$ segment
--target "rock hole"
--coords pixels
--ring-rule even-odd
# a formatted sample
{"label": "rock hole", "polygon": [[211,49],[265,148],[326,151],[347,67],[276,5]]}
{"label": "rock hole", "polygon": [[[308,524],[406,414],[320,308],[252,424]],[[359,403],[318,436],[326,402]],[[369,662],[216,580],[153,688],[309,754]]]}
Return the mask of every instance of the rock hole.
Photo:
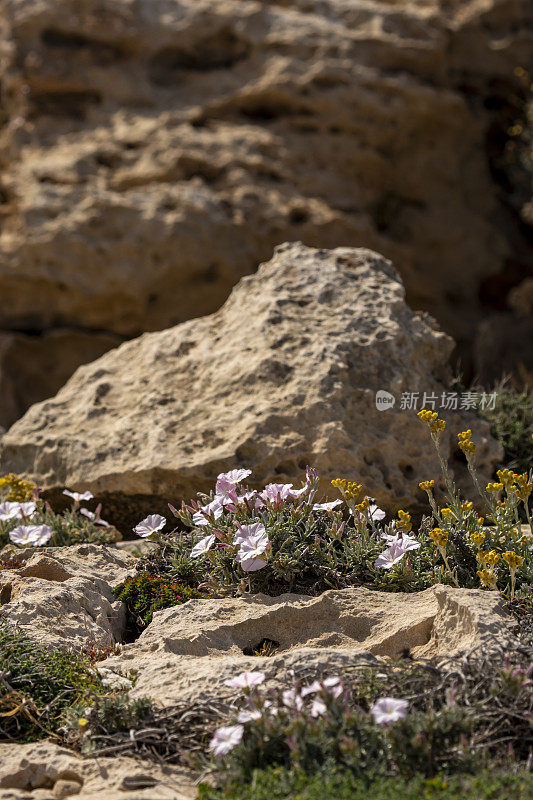
{"label": "rock hole", "polygon": [[306,223],[309,219],[308,213],[306,209],[301,207],[294,207],[290,212],[289,219],[291,224],[299,225]]}
{"label": "rock hole", "polygon": [[242,653],[247,656],[264,657],[272,656],[280,647],[280,643],[267,637],[263,637],[257,644],[243,648]]}
{"label": "rock hole", "polygon": [[12,595],[12,588],[11,584],[5,584],[0,591],[0,606],[9,603],[11,599]]}

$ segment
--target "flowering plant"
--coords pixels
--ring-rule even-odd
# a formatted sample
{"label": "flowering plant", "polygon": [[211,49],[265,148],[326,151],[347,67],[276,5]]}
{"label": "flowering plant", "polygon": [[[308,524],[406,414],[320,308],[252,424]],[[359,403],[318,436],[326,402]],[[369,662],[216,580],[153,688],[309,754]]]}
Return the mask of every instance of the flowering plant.
{"label": "flowering plant", "polygon": [[92,511],[84,507],[80,507],[80,503],[92,500],[93,496],[90,492],[78,493],[65,490],[64,494],[71,498],[71,508],[57,515],[47,501],[41,500],[39,488],[13,475],[0,477],[0,546],[7,543],[27,547],[71,545],[86,542],[110,544],[116,541],[117,531],[100,517],[101,503]]}
{"label": "flowering plant", "polygon": [[[244,482],[252,473],[244,468],[218,475],[214,491],[210,495],[200,494],[198,500],[183,504],[180,510],[169,507],[186,531],[160,532],[165,520],[158,521],[159,530],[153,528],[150,535],[160,545],[159,573],[218,594],[230,592],[263,592],[273,595],[294,591],[316,594],[327,589],[365,583],[384,589],[395,587],[410,590],[425,588],[433,554],[430,548],[421,549],[421,542],[408,534],[407,515],[384,525],[385,513],[368,497],[357,503],[356,485],[341,480],[333,482],[341,490],[342,498],[327,502],[315,502],[320,480],[315,470],[308,468],[302,486],[296,487],[292,484],[269,484],[261,490],[252,490]],[[142,561],[148,570],[154,569],[157,556],[151,555]],[[142,536],[148,528],[147,518],[134,529]]]}

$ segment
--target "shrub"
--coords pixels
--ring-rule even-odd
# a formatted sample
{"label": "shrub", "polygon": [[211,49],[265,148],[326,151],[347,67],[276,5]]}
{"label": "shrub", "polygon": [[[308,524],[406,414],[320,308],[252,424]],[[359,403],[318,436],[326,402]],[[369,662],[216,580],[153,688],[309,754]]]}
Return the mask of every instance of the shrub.
{"label": "shrub", "polygon": [[533,669],[527,651],[510,655],[494,651],[473,653],[463,659],[440,665],[432,663],[385,664],[348,668],[343,677],[318,675],[300,678],[287,687],[262,691],[263,672],[243,673],[226,683],[242,691],[241,710],[216,731],[210,745],[216,759],[213,768],[217,771],[221,785],[250,785],[256,771],[272,768],[295,769],[309,776],[339,770],[369,783],[380,777],[400,776],[407,779],[420,775],[430,779],[440,774],[463,774],[510,764],[527,764],[533,753],[530,722],[533,709],[532,681]]}
{"label": "shrub", "polygon": [[4,624],[0,624],[0,739],[32,741],[57,732],[62,724],[65,712],[74,706],[88,702],[94,695],[103,692],[103,684],[86,657],[68,652],[42,649],[20,632]]}
{"label": "shrub", "polygon": [[426,425],[438,454],[446,486],[446,506],[438,507],[433,493],[435,479],[424,481],[419,486],[427,493],[432,516],[424,517],[415,538],[409,513],[399,510],[397,519],[384,524],[385,515],[368,496],[361,500],[362,486],[339,478],[332,482],[343,498],[326,504],[314,502],[319,483],[317,472],[308,468],[304,485],[296,490],[292,484],[269,484],[262,492],[249,490],[243,483],[252,472],[242,469],[219,475],[214,492],[172,511],[189,533],[160,534],[166,520],[153,514],[134,529],[159,541],[158,550],[142,561],[138,567],[167,581],[176,581],[186,577],[189,584],[218,595],[260,591],[274,596],[290,591],[317,595],[326,589],[360,585],[387,591],[418,591],[440,582],[468,588],[480,586],[508,593],[512,601],[516,593],[526,596],[533,582],[533,565],[529,556],[530,543],[520,528],[520,512],[528,519],[533,534],[533,521],[529,507],[533,478],[531,472],[518,474],[507,468],[498,471],[498,482],[481,487],[475,464],[476,447],[469,430],[458,434],[459,447],[464,451],[472,480],[486,507],[486,518],[479,516],[472,502],[463,500],[457,491],[439,443],[446,424],[435,412],[423,411],[418,414]]}
{"label": "shrub", "polygon": [[116,542],[116,530],[100,517],[101,505],[93,512],[80,506],[80,499],[89,500],[93,497],[89,491],[83,495],[67,492],[73,499],[72,507],[61,514],[54,513],[48,503],[39,498],[39,489],[32,484],[13,474],[0,478],[0,547],[8,543],[14,546],[58,546],[73,545],[88,542],[100,544],[110,544]]}
{"label": "shrub", "polygon": [[493,392],[496,397],[494,408],[479,409],[478,414],[487,421],[490,425],[492,435],[501,442],[504,449],[504,459],[503,466],[508,467],[521,473],[528,471],[533,461],[533,397],[528,390],[518,391],[511,385],[502,381]]}
{"label": "shrub", "polygon": [[170,584],[163,579],[143,573],[135,577],[131,577],[114,589],[115,596],[126,604],[128,613],[127,633],[128,637],[135,638],[151,621],[154,613],[158,610],[182,604],[193,598],[200,598],[206,596],[196,590],[181,584]]}
{"label": "shrub", "polygon": [[312,775],[293,768],[270,767],[255,770],[249,783],[236,782],[222,788],[214,788],[202,783],[199,788],[199,800],[286,800],[290,798],[297,800],[328,800],[332,798],[339,800],[384,800],[390,798],[396,800],[526,800],[533,794],[533,775],[522,771],[518,774],[485,770],[474,776],[456,776],[427,779],[420,775],[408,780],[396,777],[377,778],[370,786],[367,781],[355,778],[352,773],[338,770],[329,770]]}

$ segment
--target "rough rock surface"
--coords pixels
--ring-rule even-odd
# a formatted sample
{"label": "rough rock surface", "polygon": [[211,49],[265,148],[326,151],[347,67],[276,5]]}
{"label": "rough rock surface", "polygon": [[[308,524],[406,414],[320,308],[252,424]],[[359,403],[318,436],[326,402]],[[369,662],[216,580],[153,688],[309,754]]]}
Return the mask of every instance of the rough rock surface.
{"label": "rough rock surface", "polygon": [[[4,74],[0,126],[3,167],[0,176],[0,256],[1,328],[8,331],[51,331],[73,326],[89,333],[105,331],[130,337],[215,311],[241,276],[253,271],[280,241],[300,239],[320,247],[368,246],[393,259],[405,280],[410,305],[429,310],[459,342],[472,339],[489,281],[492,299],[500,303],[531,266],[517,219],[527,197],[516,191],[520,167],[504,163],[506,130],[513,121],[508,99],[517,91],[514,69],[530,60],[533,24],[530,0],[373,0],[281,0],[269,3],[250,0],[82,0],[3,0],[6,13],[0,59]],[[71,368],[83,361],[80,342],[72,339]],[[33,402],[35,387],[22,401]]]}
{"label": "rough rock surface", "polygon": [[[412,410],[401,410],[401,392],[432,393],[439,399],[449,377],[446,365],[452,342],[427,315],[415,315],[405,303],[403,285],[390,262],[366,249],[318,250],[295,244],[278,247],[272,260],[241,281],[219,313],[125,343],[88,366],[81,367],[55,398],[33,406],[4,436],[0,453],[3,469],[32,476],[44,488],[86,487],[96,495],[131,496],[124,505],[131,509],[135,495],[175,501],[212,488],[217,473],[242,465],[252,469],[255,482],[297,480],[309,463],[317,468],[330,491],[329,479],[340,474],[359,480],[387,508],[416,504],[423,497],[417,482],[440,473],[428,432]],[[464,424],[471,427],[479,447],[479,464],[491,467],[500,452],[485,423],[451,414],[449,436],[453,439]],[[398,398],[395,407],[377,411],[375,394],[383,388]]]}
{"label": "rough rock surface", "polygon": [[[498,593],[478,590],[460,590],[440,585],[415,594],[383,593],[362,588],[328,591],[315,598],[288,594],[273,598],[262,595],[235,599],[192,600],[182,606],[156,612],[152,622],[136,642],[124,646],[120,654],[103,661],[101,665],[119,671],[138,670],[138,678],[131,696],[150,696],[164,705],[226,697],[234,694],[223,682],[241,671],[257,669],[264,671],[269,681],[277,681],[290,670],[341,671],[357,660],[374,661],[373,656],[396,658],[407,648],[414,657],[433,658],[454,656],[478,646],[489,648],[497,642],[500,646],[512,641],[512,622]],[[267,657],[244,655],[243,651],[252,651],[265,639],[278,645],[274,655]]]}
{"label": "rough rock surface", "polygon": [[50,741],[17,745],[0,743],[0,800],[61,800],[68,797],[75,797],[79,800],[170,800],[192,800],[196,795],[192,777],[181,768],[119,756],[112,758],[84,759]]}
{"label": "rough rock surface", "polygon": [[125,617],[123,604],[114,598],[111,589],[134,571],[135,558],[131,554],[99,545],[84,544],[71,547],[45,548],[37,551],[26,549],[15,553],[12,568],[0,570],[0,619],[17,626],[40,645],[63,648],[80,648],[87,644],[103,649],[123,639]]}

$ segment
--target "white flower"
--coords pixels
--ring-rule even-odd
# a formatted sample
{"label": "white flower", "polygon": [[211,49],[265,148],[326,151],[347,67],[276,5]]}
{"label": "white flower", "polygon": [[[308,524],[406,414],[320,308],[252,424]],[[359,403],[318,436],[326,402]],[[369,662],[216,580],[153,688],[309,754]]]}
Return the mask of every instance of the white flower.
{"label": "white flower", "polygon": [[63,494],[70,497],[77,503],[83,500],[87,501],[93,499],[94,495],[90,491],[86,491],[82,493],[74,492],[68,491],[70,490],[64,489]]}
{"label": "white flower", "polygon": [[103,525],[101,526],[109,527],[110,525],[107,521],[103,520],[99,515],[99,511],[101,507],[100,505],[95,512],[91,512],[90,510],[83,508],[80,509],[80,514],[85,516],[96,524]]}
{"label": "white flower", "polygon": [[147,517],[132,529],[136,534],[142,538],[146,538],[159,531],[166,525],[166,518],[156,514],[154,514]]}
{"label": "white flower", "polygon": [[322,685],[317,679],[315,681],[301,690],[301,696],[304,697],[310,694],[318,692],[322,690]]}
{"label": "white flower", "polygon": [[294,688],[287,690],[283,691],[282,696],[282,700],[284,705],[288,708],[293,710],[300,711],[303,707],[303,699]]}
{"label": "white flower", "polygon": [[315,717],[321,716],[326,713],[327,707],[323,700],[318,697],[313,700],[310,713],[312,717],[317,718]]}
{"label": "white flower", "polygon": [[380,521],[386,517],[386,512],[381,509],[375,504],[370,504],[368,510],[368,514],[371,519],[375,521]]}
{"label": "white flower", "polygon": [[261,718],[261,713],[258,708],[254,708],[250,710],[244,710],[239,713],[237,718],[239,723],[245,723],[251,721],[257,720]]}
{"label": "white flower", "polygon": [[27,526],[18,526],[8,533],[11,541],[17,544],[33,546],[41,546],[47,543],[52,536],[52,531],[50,527],[46,525],[31,525]]}
{"label": "white flower", "polygon": [[228,754],[231,750],[241,742],[244,730],[244,728],[242,724],[232,726],[219,728],[215,733],[209,745],[209,749],[211,749],[217,757]]}
{"label": "white flower", "polygon": [[218,474],[215,490],[216,494],[220,494],[224,495],[234,492],[236,486],[252,474],[252,471],[248,469],[235,469],[225,473]]}
{"label": "white flower", "polygon": [[213,534],[205,537],[198,542],[192,549],[190,554],[191,558],[196,558],[205,553],[208,552],[216,540],[216,536]]}
{"label": "white flower", "polygon": [[210,503],[200,507],[200,509],[193,516],[193,521],[196,526],[204,526],[209,524],[210,520],[208,517],[211,517],[215,520],[219,519],[224,510],[224,497],[216,495]]}
{"label": "white flower", "polygon": [[267,561],[259,557],[267,550],[269,543],[269,539],[264,527],[261,523],[257,523],[251,526],[244,526],[239,530],[243,531],[247,528],[254,528],[255,532],[247,535],[246,538],[241,538],[241,533],[237,533],[238,540],[236,543],[240,545],[240,548],[236,555],[236,560],[240,564],[244,571],[256,571],[266,566]]}
{"label": "white flower", "polygon": [[256,523],[244,526],[238,525],[237,530],[233,538],[233,543],[236,545],[240,545],[244,541],[258,537],[262,540],[266,536],[266,531],[262,523]]}
{"label": "white flower", "polygon": [[292,496],[295,496],[292,490],[293,483],[285,484],[276,484],[272,483],[267,485],[264,490],[260,493],[260,497],[266,502],[275,503],[285,500]]}
{"label": "white flower", "polygon": [[407,551],[420,548],[420,543],[413,537],[406,534],[397,533],[393,535],[387,534],[382,534],[380,537],[388,542],[389,546],[397,545],[407,552]]}
{"label": "white flower", "polygon": [[35,513],[36,507],[36,502],[14,502],[6,501],[0,504],[0,520],[3,521],[16,518],[30,518]]}
{"label": "white flower", "polygon": [[376,701],[373,705],[370,710],[375,722],[380,725],[399,720],[406,716],[408,708],[408,701],[388,697],[384,697]]}
{"label": "white flower", "polygon": [[225,685],[232,688],[252,688],[260,685],[265,681],[265,676],[264,672],[254,671],[242,673],[234,678],[225,681]]}
{"label": "white flower", "polygon": [[396,564],[400,562],[406,554],[407,550],[402,547],[399,543],[394,543],[379,555],[374,564],[377,568],[390,569]]}
{"label": "white flower", "polygon": [[317,511],[322,510],[328,512],[332,511],[335,508],[342,504],[343,501],[340,499],[329,502],[321,503],[313,505],[313,510]]}

